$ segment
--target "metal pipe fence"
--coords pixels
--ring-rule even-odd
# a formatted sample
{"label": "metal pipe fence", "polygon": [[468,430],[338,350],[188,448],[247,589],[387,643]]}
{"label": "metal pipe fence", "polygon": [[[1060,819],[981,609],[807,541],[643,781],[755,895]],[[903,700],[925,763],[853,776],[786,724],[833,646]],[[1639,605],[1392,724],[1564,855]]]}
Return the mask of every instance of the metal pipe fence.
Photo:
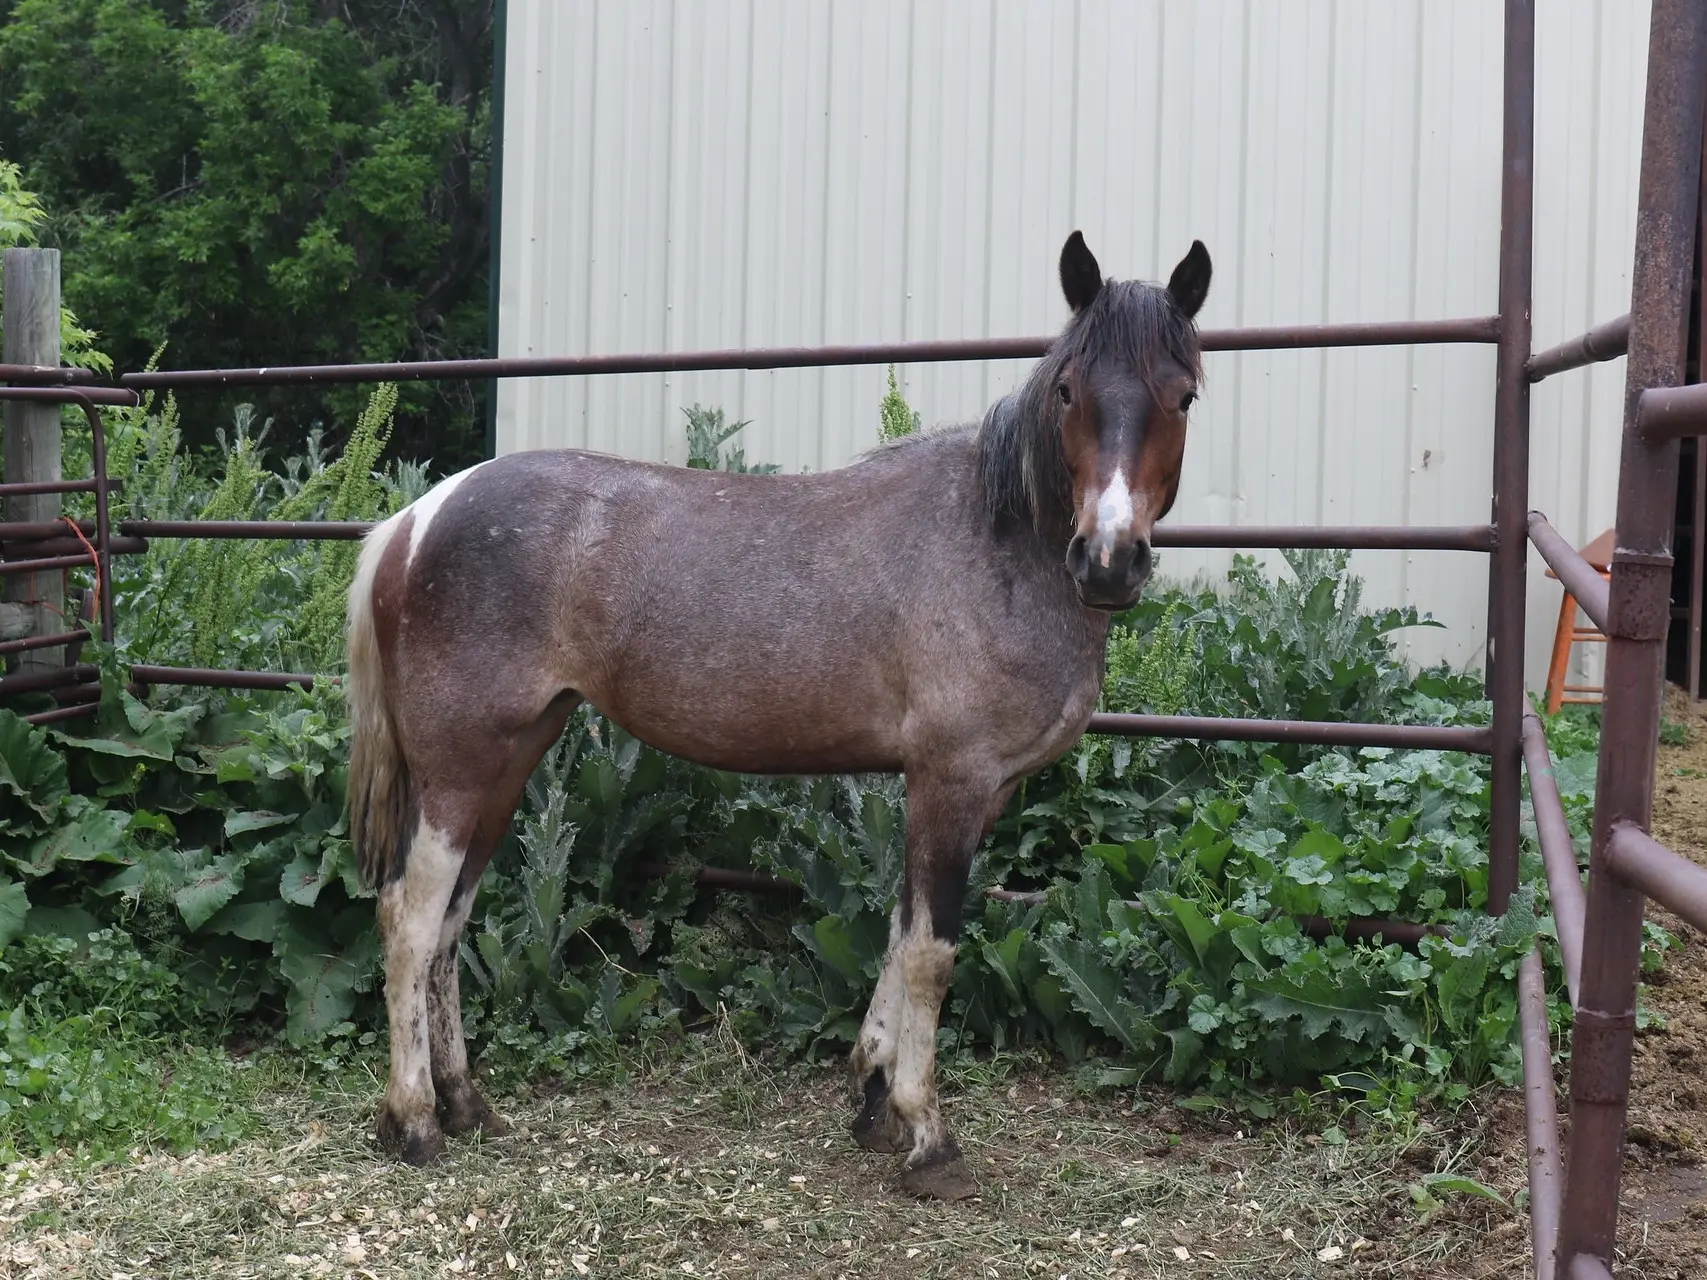
{"label": "metal pipe fence", "polygon": [[1559,534],[1540,512],[1530,512],[1527,525],[1527,536],[1567,590],[1596,626],[1605,630],[1610,604],[1610,588],[1606,579],[1584,559],[1582,555]]}
{"label": "metal pipe fence", "polygon": [[[215,370],[154,371],[121,375],[120,384],[134,391],[216,386],[317,384],[494,379],[733,370],[748,371],[871,364],[952,362],[1040,357],[1051,347],[1053,336],[958,340],[553,357],[523,357]],[[1215,352],[1448,343],[1493,343],[1499,340],[1499,317],[1476,317],[1439,320],[1279,326],[1202,331],[1202,349]]]}
{"label": "metal pipe fence", "polygon": [[1629,336],[1630,318],[1627,313],[1531,357],[1525,366],[1530,382],[1538,382],[1555,374],[1592,364],[1611,360],[1626,354]]}
{"label": "metal pipe fence", "polygon": [[[1506,0],[1499,304],[1495,317],[1204,330],[1207,352],[1433,343],[1495,344],[1493,503],[1488,524],[1433,527],[1170,527],[1155,530],[1156,546],[1470,551],[1490,555],[1487,674],[1493,717],[1489,726],[1392,725],[1108,714],[1092,716],[1089,733],[1464,751],[1491,756],[1489,912],[1502,913],[1517,880],[1522,778],[1526,772],[1572,1010],[1570,1159],[1561,1146],[1541,953],[1526,956],[1517,977],[1536,1277],[1611,1277],[1644,894],[1707,930],[1707,871],[1659,845],[1647,834],[1666,630],[1679,436],[1707,433],[1707,389],[1681,386],[1697,251],[1707,70],[1707,7],[1684,0],[1655,0],[1652,15],[1631,312],[1540,353],[1531,353],[1534,73],[1534,0]],[[0,643],[0,655],[65,645],[68,664],[55,671],[0,678],[0,695],[54,689],[63,705],[26,717],[45,724],[95,712],[97,668],[76,661],[76,649],[94,634],[113,639],[112,555],[142,552],[151,538],[360,539],[371,526],[362,522],[113,520],[100,406],[136,405],[139,392],[175,388],[600,375],[1040,357],[1052,338],[1015,338],[741,350],[128,373],[108,387],[83,370],[0,364],[0,397],[79,406],[91,430],[92,476],[82,480],[0,485],[0,494],[93,493],[94,521],[0,522],[0,573],[26,574],[95,566],[99,625]],[[1539,513],[1528,511],[1529,385],[1547,377],[1629,354],[1615,556],[1609,585]],[[1567,825],[1542,724],[1525,706],[1523,664],[1528,547],[1532,544],[1609,639],[1595,826],[1586,889]],[[314,675],[136,665],[129,669],[135,690],[166,684],[264,689],[313,688]],[[1439,927],[1403,921],[1307,919],[1298,922],[1309,935],[1377,938],[1413,946]],[[703,866],[694,877],[704,888],[798,894],[799,886],[751,871]],[[995,888],[991,896],[1029,902],[1033,895]],[[663,864],[641,864],[639,875],[670,875]]]}
{"label": "metal pipe fence", "polygon": [[1654,441],[1641,430],[1639,404],[1649,389],[1682,383],[1696,267],[1704,113],[1707,109],[1707,8],[1692,0],[1656,0],[1652,6],[1626,377],[1626,400],[1610,590],[1604,629],[1608,638],[1599,762],[1581,970],[1571,1034],[1569,1151],[1555,1259],[1573,1275],[1609,1274],[1615,1249],[1634,1033],[1636,988],[1645,901],[1640,889],[1621,876],[1610,847],[1620,826],[1649,826],[1669,614],[1679,446],[1675,440]]}
{"label": "metal pipe fence", "polygon": [[1555,919],[1555,926],[1568,992],[1574,1005],[1579,990],[1586,902],[1573,841],[1563,811],[1544,730],[1538,716],[1526,715],[1523,726],[1523,744],[1533,812]]}

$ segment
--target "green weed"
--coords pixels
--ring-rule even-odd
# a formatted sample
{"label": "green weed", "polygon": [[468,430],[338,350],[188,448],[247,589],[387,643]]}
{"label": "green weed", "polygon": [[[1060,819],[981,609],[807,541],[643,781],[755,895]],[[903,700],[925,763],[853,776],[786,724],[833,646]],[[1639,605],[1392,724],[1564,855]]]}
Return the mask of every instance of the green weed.
{"label": "green weed", "polygon": [[899,386],[894,364],[887,369],[887,389],[879,408],[879,437],[886,441],[898,439],[919,433],[921,425],[920,415],[911,408]]}

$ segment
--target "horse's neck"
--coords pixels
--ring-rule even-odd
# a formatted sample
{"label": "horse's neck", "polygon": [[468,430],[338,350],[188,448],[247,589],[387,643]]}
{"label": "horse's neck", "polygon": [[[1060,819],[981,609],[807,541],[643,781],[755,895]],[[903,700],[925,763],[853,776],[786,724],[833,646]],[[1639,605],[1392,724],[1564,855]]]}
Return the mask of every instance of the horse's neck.
{"label": "horse's neck", "polygon": [[1009,559],[1033,585],[1038,601],[1045,601],[1064,616],[1083,617],[1095,644],[1104,643],[1111,617],[1104,611],[1086,608],[1080,601],[1065,564],[1066,549],[1072,533],[1070,522],[1062,518],[1059,528],[1050,533],[1042,532],[1028,520],[1004,518],[993,531],[994,539]]}

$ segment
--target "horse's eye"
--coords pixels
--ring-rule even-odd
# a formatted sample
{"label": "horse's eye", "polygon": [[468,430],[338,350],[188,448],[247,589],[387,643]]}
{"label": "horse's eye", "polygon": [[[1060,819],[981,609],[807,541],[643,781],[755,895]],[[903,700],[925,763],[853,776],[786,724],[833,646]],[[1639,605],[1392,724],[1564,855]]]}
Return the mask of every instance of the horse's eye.
{"label": "horse's eye", "polygon": [[1197,398],[1195,392],[1187,392],[1183,397],[1180,404],[1179,411],[1183,413],[1187,412],[1191,407]]}
{"label": "horse's eye", "polygon": [[1072,401],[1071,391],[1067,383],[1063,382],[1057,385],[1057,393],[1060,400],[1063,405],[1070,405]]}

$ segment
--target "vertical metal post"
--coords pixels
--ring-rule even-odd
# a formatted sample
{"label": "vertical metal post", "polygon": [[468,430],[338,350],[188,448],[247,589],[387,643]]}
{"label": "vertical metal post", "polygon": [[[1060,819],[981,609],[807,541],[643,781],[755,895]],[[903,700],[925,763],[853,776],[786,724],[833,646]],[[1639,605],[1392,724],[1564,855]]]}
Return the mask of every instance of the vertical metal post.
{"label": "vertical metal post", "polygon": [[[3,349],[5,363],[58,366],[60,359],[60,254],[56,249],[7,249],[0,257],[4,296]],[[59,404],[10,401],[4,407],[4,477],[9,482],[56,482],[62,479]],[[29,635],[44,635],[63,630],[63,572],[54,570],[6,577],[5,598],[29,605]],[[5,518],[12,521],[49,522],[59,517],[62,502],[58,493],[11,497],[5,503]],[[20,671],[58,668],[63,660],[59,650],[46,648],[19,654],[17,664]]]}
{"label": "vertical metal post", "polygon": [[[1707,588],[1704,562],[1707,558],[1707,440],[1696,438],[1694,452],[1694,479],[1691,509],[1691,544],[1688,618],[1687,688],[1692,702],[1701,699],[1701,669],[1704,592]],[[1698,188],[1697,257],[1694,273],[1695,290],[1692,310],[1696,340],[1695,358],[1696,382],[1707,382],[1707,139],[1704,139],[1702,174]]]}
{"label": "vertical metal post", "polygon": [[1562,1178],[1550,1040],[1547,1021],[1544,976],[1539,951],[1532,950],[1522,961],[1518,975],[1523,1074],[1529,1167],[1531,1234],[1535,1257],[1534,1280],[1555,1280],[1555,1251],[1559,1228]]}
{"label": "vertical metal post", "polygon": [[[489,241],[488,272],[488,317],[487,354],[496,359],[500,354],[502,234],[506,97],[506,79],[509,14],[509,0],[496,0],[492,20],[493,42],[493,70],[490,113],[491,125],[487,214]],[[497,457],[497,419],[500,389],[499,379],[491,378],[486,381],[485,440],[483,458],[490,459]]]}
{"label": "vertical metal post", "polygon": [[1494,519],[1497,545],[1490,562],[1490,691],[1494,706],[1488,911],[1503,914],[1517,881],[1520,818],[1528,541],[1527,532],[1529,461],[1529,385],[1526,368],[1531,342],[1534,98],[1534,0],[1506,0],[1504,42],[1504,121],[1499,290],[1500,328],[1494,422]]}
{"label": "vertical metal post", "polygon": [[98,409],[88,397],[79,397],[91,434],[91,455],[96,505],[96,523],[95,538],[100,632],[103,642],[110,644],[114,641],[113,581],[111,544],[110,485],[108,476],[103,422]]}
{"label": "vertical metal post", "polygon": [[1626,822],[1648,829],[1670,610],[1671,554],[1679,449],[1676,440],[1650,445],[1638,431],[1636,408],[1642,390],[1680,384],[1683,374],[1707,87],[1707,7],[1698,0],[1653,0],[1632,288],[1631,324],[1609,617],[1602,727],[1581,981],[1572,1037],[1569,1165],[1558,1257],[1576,1269],[1578,1254],[1610,1266],[1615,1243],[1644,897],[1609,872],[1605,852],[1614,824]]}
{"label": "vertical metal post", "polygon": [[[1689,694],[1692,700],[1699,701],[1701,697],[1701,658],[1703,617],[1704,561],[1707,557],[1707,439],[1696,438],[1691,535],[1692,546],[1688,625],[1688,661],[1687,674]],[[1707,340],[1700,345],[1707,350]]]}

